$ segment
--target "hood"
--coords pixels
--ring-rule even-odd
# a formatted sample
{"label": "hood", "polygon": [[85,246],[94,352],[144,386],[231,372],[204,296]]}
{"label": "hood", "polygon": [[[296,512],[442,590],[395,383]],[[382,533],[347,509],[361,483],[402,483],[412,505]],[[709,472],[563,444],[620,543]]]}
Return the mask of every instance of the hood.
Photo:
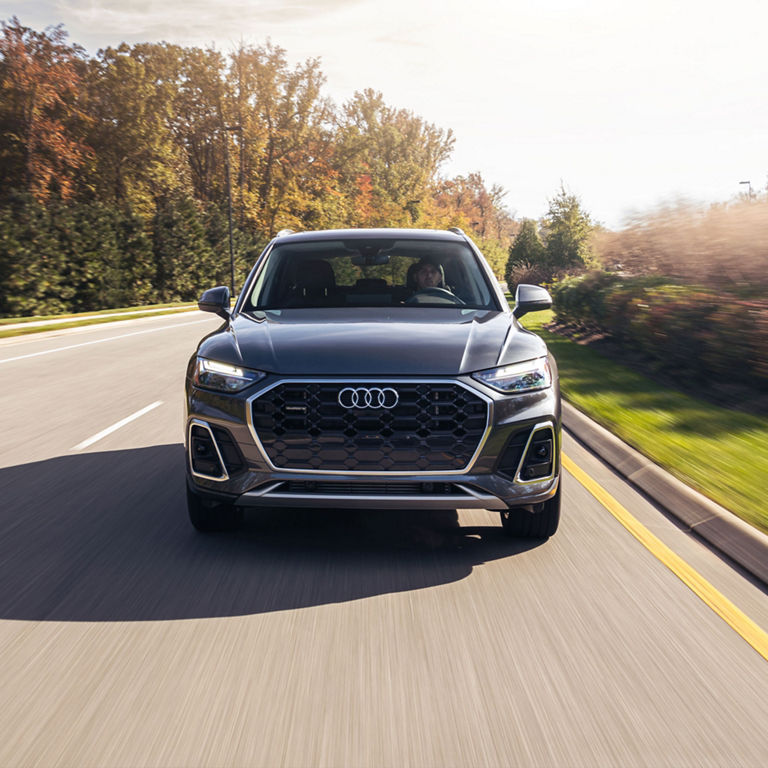
{"label": "hood", "polygon": [[545,355],[547,349],[538,337],[518,327],[510,313],[448,308],[398,308],[392,311],[366,307],[357,309],[296,309],[268,311],[236,316],[229,325],[204,338],[197,353],[209,358],[282,375],[457,375]]}

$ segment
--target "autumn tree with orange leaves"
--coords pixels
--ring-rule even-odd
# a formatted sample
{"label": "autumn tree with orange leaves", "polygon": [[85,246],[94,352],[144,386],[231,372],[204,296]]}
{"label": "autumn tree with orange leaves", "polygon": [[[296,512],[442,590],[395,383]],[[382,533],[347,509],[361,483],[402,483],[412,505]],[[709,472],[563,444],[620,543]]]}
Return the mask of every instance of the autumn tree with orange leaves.
{"label": "autumn tree with orange leaves", "polygon": [[46,201],[54,191],[67,200],[74,194],[76,177],[90,153],[82,139],[86,118],[81,108],[82,82],[85,66],[83,48],[66,43],[67,34],[60,25],[42,33],[22,26],[14,16],[9,23],[3,22],[0,40],[0,187],[6,189],[22,187],[40,201]]}

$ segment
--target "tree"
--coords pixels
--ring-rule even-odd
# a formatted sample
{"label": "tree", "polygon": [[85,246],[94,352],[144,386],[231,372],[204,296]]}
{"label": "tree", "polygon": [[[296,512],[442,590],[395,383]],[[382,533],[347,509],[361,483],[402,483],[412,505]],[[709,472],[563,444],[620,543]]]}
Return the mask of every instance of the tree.
{"label": "tree", "polygon": [[317,214],[317,200],[334,188],[333,174],[329,173],[328,154],[331,142],[326,132],[331,120],[331,103],[320,94],[325,79],[315,58],[289,69],[284,49],[269,43],[258,47],[241,47],[232,55],[223,114],[225,121],[241,127],[231,139],[239,144],[232,157],[239,155],[241,206],[251,219],[252,227],[269,236],[283,227],[301,227],[308,221],[313,226],[323,225]]}
{"label": "tree", "polygon": [[0,187],[6,194],[13,188],[29,192],[43,203],[53,191],[66,200],[73,194],[75,176],[90,152],[81,140],[83,116],[79,103],[81,78],[84,67],[83,48],[66,43],[67,34],[60,25],[40,33],[24,26],[14,16],[10,23],[2,22],[2,34],[0,38]]}
{"label": "tree", "polygon": [[197,203],[187,196],[177,193],[159,199],[153,223],[153,249],[156,266],[155,286],[159,300],[166,302],[182,300],[189,301],[196,299],[204,288],[215,285],[216,265],[205,233]]}
{"label": "tree", "polygon": [[578,197],[566,191],[562,184],[560,190],[549,202],[549,209],[542,222],[545,245],[546,263],[553,274],[571,269],[583,269],[592,261],[591,236],[595,227],[589,215],[583,209]]}
{"label": "tree", "polygon": [[547,259],[545,247],[539,235],[537,223],[532,219],[523,219],[518,233],[509,249],[509,253],[505,271],[505,279],[510,287],[516,282],[514,275],[515,270],[530,267],[543,267]]}
{"label": "tree", "polygon": [[444,228],[458,226],[472,235],[499,279],[503,276],[513,230],[514,222],[504,203],[506,192],[499,184],[488,189],[480,173],[475,172],[467,175],[439,181],[433,187],[431,198],[425,208],[425,224]]}
{"label": "tree", "polygon": [[[202,201],[222,201],[225,195],[225,137],[222,130],[225,118],[222,113],[224,96],[226,88],[224,56],[213,49],[179,48],[177,54],[178,60],[177,83],[171,117],[171,125],[177,145],[183,149],[187,159],[193,192],[196,198]],[[242,124],[239,117],[232,121]]]}
{"label": "tree", "polygon": [[62,252],[53,221],[56,212],[50,209],[60,209],[64,206],[58,200],[51,206],[42,205],[32,194],[25,193],[11,196],[7,204],[0,208],[0,311],[8,315],[27,315],[63,312],[68,309],[68,295],[72,290],[65,282],[66,259]]}
{"label": "tree", "polygon": [[408,111],[387,106],[381,93],[368,89],[357,93],[344,105],[337,132],[336,167],[342,179],[342,190],[352,203],[350,226],[411,226],[417,222],[437,180],[439,168],[450,155],[454,141],[452,132],[440,129]]}
{"label": "tree", "polygon": [[128,205],[147,216],[152,215],[156,198],[184,185],[184,174],[180,172],[181,153],[175,144],[170,125],[174,91],[172,75],[164,76],[159,70],[159,57],[167,65],[169,52],[162,46],[135,46],[132,50],[124,43],[117,47],[100,51],[98,57],[90,62],[89,79],[89,109],[94,121],[90,144],[97,150],[92,182],[100,199],[120,205]]}

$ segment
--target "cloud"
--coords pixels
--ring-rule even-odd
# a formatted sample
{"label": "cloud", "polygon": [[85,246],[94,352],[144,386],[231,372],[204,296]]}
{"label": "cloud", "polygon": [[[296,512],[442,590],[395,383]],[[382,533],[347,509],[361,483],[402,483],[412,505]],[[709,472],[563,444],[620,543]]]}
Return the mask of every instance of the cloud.
{"label": "cloud", "polygon": [[430,50],[431,46],[427,44],[424,40],[410,40],[389,35],[387,36],[381,36],[374,38],[373,42],[387,46],[398,46],[408,48],[417,48],[419,49]]}
{"label": "cloud", "polygon": [[97,30],[103,35],[119,34],[125,39],[147,39],[156,40],[164,38],[208,40],[222,36],[263,35],[258,25],[289,25],[356,5],[362,0],[232,0],[217,3],[210,0],[61,0],[57,3],[58,11],[67,21],[67,26]]}

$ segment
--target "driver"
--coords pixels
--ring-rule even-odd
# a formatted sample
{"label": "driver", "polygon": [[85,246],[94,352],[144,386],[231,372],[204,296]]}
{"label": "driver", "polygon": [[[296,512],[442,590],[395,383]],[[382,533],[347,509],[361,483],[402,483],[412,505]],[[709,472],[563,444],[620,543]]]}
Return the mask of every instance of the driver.
{"label": "driver", "polygon": [[431,288],[446,288],[442,265],[423,259],[416,264],[414,272],[414,279],[416,286],[416,291],[420,291]]}

